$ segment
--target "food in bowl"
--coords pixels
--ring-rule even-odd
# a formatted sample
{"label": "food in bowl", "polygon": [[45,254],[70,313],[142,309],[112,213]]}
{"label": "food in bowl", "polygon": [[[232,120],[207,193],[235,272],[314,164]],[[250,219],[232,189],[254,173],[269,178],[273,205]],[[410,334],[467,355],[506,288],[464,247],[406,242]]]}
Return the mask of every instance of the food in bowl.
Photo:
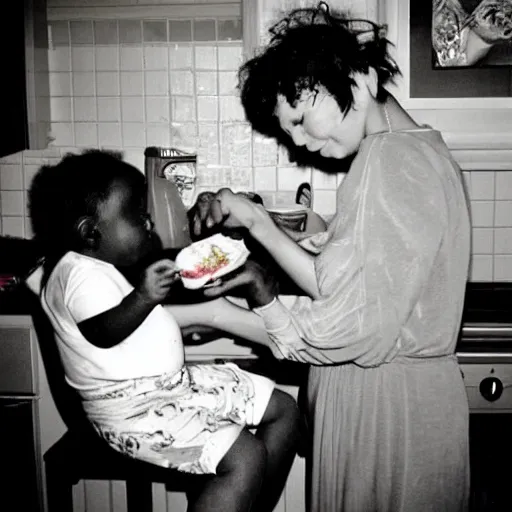
{"label": "food in bowl", "polygon": [[250,253],[242,240],[236,240],[221,234],[216,234],[212,236],[194,243],[180,251],[176,258],[175,262],[184,286],[189,289],[198,289],[204,286],[209,282],[228,274],[238,268],[245,263]]}

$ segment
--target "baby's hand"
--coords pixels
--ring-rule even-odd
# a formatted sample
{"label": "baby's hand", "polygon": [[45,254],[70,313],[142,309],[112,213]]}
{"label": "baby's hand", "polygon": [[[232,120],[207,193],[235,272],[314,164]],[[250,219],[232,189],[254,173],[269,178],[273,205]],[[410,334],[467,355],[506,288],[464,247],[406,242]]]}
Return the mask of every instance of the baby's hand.
{"label": "baby's hand", "polygon": [[172,284],[180,278],[174,262],[168,259],[162,259],[147,267],[144,273],[139,287],[139,291],[147,301],[158,303],[165,299]]}

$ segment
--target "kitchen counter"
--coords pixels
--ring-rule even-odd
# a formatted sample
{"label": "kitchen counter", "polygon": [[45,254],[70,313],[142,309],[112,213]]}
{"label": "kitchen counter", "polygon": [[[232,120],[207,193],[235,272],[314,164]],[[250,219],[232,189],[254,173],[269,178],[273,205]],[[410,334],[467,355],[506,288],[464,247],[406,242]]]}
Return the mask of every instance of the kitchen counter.
{"label": "kitchen counter", "polygon": [[[215,362],[232,361],[245,370],[264,375],[282,384],[294,386],[299,385],[304,377],[307,369],[306,365],[287,361],[278,361],[272,357],[269,351],[264,348],[253,348],[251,356],[245,357],[235,354],[221,354],[217,357],[209,351],[201,357],[201,346],[221,338],[227,338],[234,339],[234,343],[239,343],[245,347],[249,346],[243,339],[237,340],[227,333],[205,329],[200,329],[185,335],[183,341],[186,348],[194,346],[194,357],[192,362],[204,361]],[[21,285],[10,291],[0,292],[0,316],[32,316],[41,314],[41,310],[38,297],[25,286]],[[195,302],[199,299],[196,294],[184,294],[176,294],[181,297],[185,303]]]}

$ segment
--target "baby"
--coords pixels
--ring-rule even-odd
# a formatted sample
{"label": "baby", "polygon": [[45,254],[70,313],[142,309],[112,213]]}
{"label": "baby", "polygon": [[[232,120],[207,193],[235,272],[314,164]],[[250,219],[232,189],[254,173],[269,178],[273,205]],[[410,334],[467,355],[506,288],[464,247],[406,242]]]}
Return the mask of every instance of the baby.
{"label": "baby", "polygon": [[[144,175],[112,153],[89,151],[79,155],[66,155],[58,165],[41,167],[29,190],[30,212],[35,238],[44,249],[45,258],[41,292],[41,303],[53,326],[67,381],[79,394],[87,417],[101,437],[113,448],[141,460],[187,473],[211,475],[197,480],[195,496],[189,496],[189,511],[225,511],[272,510],[280,496],[296,452],[298,437],[298,409],[292,397],[276,389],[272,380],[242,370],[234,364],[185,364],[181,330],[177,320],[161,305],[177,278],[174,263],[165,258],[146,267],[135,287],[128,282],[121,270],[136,267],[151,254],[154,237],[152,221],[146,211]],[[210,306],[203,304],[185,306],[192,309],[189,318]]]}

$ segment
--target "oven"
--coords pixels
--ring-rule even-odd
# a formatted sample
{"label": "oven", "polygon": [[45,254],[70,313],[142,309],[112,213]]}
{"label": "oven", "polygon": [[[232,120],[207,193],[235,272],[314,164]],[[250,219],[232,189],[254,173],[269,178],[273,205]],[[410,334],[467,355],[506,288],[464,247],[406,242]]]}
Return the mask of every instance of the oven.
{"label": "oven", "polygon": [[462,327],[457,347],[457,353],[467,392],[470,410],[471,497],[470,512],[510,512],[512,508],[512,309],[512,283],[469,283],[467,288]]}

